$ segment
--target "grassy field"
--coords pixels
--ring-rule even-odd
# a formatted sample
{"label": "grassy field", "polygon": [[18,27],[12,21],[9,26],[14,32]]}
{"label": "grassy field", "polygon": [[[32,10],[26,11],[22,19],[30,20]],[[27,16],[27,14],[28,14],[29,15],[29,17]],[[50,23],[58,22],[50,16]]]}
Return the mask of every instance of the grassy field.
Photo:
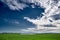
{"label": "grassy field", "polygon": [[0,40],[60,40],[60,34],[31,34],[33,35],[25,34],[20,34],[14,33],[16,34],[9,33],[11,34],[0,34]]}

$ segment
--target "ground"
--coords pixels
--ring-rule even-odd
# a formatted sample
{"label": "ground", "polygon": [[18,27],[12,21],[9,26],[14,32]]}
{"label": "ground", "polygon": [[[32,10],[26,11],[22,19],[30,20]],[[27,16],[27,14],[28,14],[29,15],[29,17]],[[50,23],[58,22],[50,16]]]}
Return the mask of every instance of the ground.
{"label": "ground", "polygon": [[49,34],[51,33],[47,34],[25,34],[13,33],[8,33],[10,34],[6,33],[2,33],[4,34],[0,34],[0,40],[60,40],[60,34]]}

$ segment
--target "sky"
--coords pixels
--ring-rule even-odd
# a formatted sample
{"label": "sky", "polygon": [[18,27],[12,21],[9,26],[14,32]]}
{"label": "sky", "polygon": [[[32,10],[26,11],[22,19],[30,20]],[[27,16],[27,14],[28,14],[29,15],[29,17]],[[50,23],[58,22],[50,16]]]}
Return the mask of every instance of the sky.
{"label": "sky", "polygon": [[43,0],[0,0],[0,33],[9,32],[7,33],[11,32],[15,33],[14,32],[18,33],[16,32],[21,33],[60,33],[60,1],[58,0],[45,0],[47,1]]}

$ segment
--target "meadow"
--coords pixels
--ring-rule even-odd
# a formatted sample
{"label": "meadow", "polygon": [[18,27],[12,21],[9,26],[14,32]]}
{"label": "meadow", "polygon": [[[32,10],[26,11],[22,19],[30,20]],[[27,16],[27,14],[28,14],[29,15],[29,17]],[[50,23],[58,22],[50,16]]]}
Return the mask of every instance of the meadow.
{"label": "meadow", "polygon": [[60,40],[60,34],[25,34],[13,33],[0,33],[0,40]]}

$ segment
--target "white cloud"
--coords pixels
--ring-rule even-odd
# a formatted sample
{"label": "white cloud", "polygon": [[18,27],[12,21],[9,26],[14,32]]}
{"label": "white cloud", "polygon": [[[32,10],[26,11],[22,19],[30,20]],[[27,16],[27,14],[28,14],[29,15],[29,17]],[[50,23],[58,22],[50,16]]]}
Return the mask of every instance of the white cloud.
{"label": "white cloud", "polygon": [[[42,6],[47,9],[45,9],[45,12],[44,13],[42,13],[44,16],[42,16],[42,18],[40,18],[39,17],[35,19],[32,19],[28,17],[24,17],[24,19],[27,19],[27,21],[28,21],[36,25],[36,29],[39,30],[39,32],[42,31],[42,33],[45,32],[45,33],[47,32],[50,33],[51,32],[51,33],[60,33],[60,16],[59,16],[59,20],[56,20],[54,19],[55,17],[54,15],[57,15],[57,18],[58,18],[58,15],[60,15],[60,8],[58,8],[60,6],[60,1],[59,0],[57,0],[57,2],[53,0],[41,0],[39,1],[41,4],[40,6]],[[53,27],[51,26],[51,27],[48,27],[43,25],[50,25],[50,24],[56,27]],[[44,31],[41,30],[42,28]],[[48,4],[48,3],[50,3]],[[51,30],[49,31],[49,30]],[[38,2],[38,1],[37,2]],[[53,17],[54,16],[54,17]],[[39,18],[39,19],[38,18]]]}
{"label": "white cloud", "polygon": [[12,20],[4,18],[3,20],[7,23],[16,24],[16,25],[21,23],[17,20]]}
{"label": "white cloud", "polygon": [[[57,0],[57,2],[52,0],[0,0],[3,2],[8,5],[9,8],[13,10],[17,10],[22,9],[26,7],[28,7],[28,5],[23,3],[18,2],[21,1],[27,3],[34,3],[36,5],[43,6],[41,7],[48,8],[47,11],[50,7],[51,9],[51,4],[52,6],[56,4],[58,4],[56,3],[60,0]],[[34,5],[32,5],[32,8],[34,8]],[[59,3],[58,5],[60,5]]]}
{"label": "white cloud", "polygon": [[[44,0],[0,0],[3,2],[8,5],[9,8],[13,10],[17,10],[22,9],[22,10],[26,7],[28,7],[28,5],[23,3],[18,2],[21,1],[27,3],[34,3],[36,5],[40,5],[41,3],[41,6],[47,6],[45,7],[49,6],[45,3],[49,0],[44,1],[46,0],[42,1]],[[32,6],[33,9],[34,7],[34,5],[30,5]]]}
{"label": "white cloud", "polygon": [[60,33],[60,29],[54,28],[54,30],[51,26],[50,28],[46,28],[42,29],[39,30],[35,28],[31,28],[23,29],[20,30],[20,33],[30,33],[28,34],[35,33]]}
{"label": "white cloud", "polygon": [[20,24],[20,22],[15,20],[10,22],[13,24]]}
{"label": "white cloud", "polygon": [[17,10],[22,9],[23,11],[23,8],[28,7],[26,4],[18,2],[20,1],[18,0],[0,0],[3,2],[8,5],[9,8],[13,10]]}
{"label": "white cloud", "polygon": [[15,25],[20,25],[20,22],[16,20],[9,20],[8,23]]}

